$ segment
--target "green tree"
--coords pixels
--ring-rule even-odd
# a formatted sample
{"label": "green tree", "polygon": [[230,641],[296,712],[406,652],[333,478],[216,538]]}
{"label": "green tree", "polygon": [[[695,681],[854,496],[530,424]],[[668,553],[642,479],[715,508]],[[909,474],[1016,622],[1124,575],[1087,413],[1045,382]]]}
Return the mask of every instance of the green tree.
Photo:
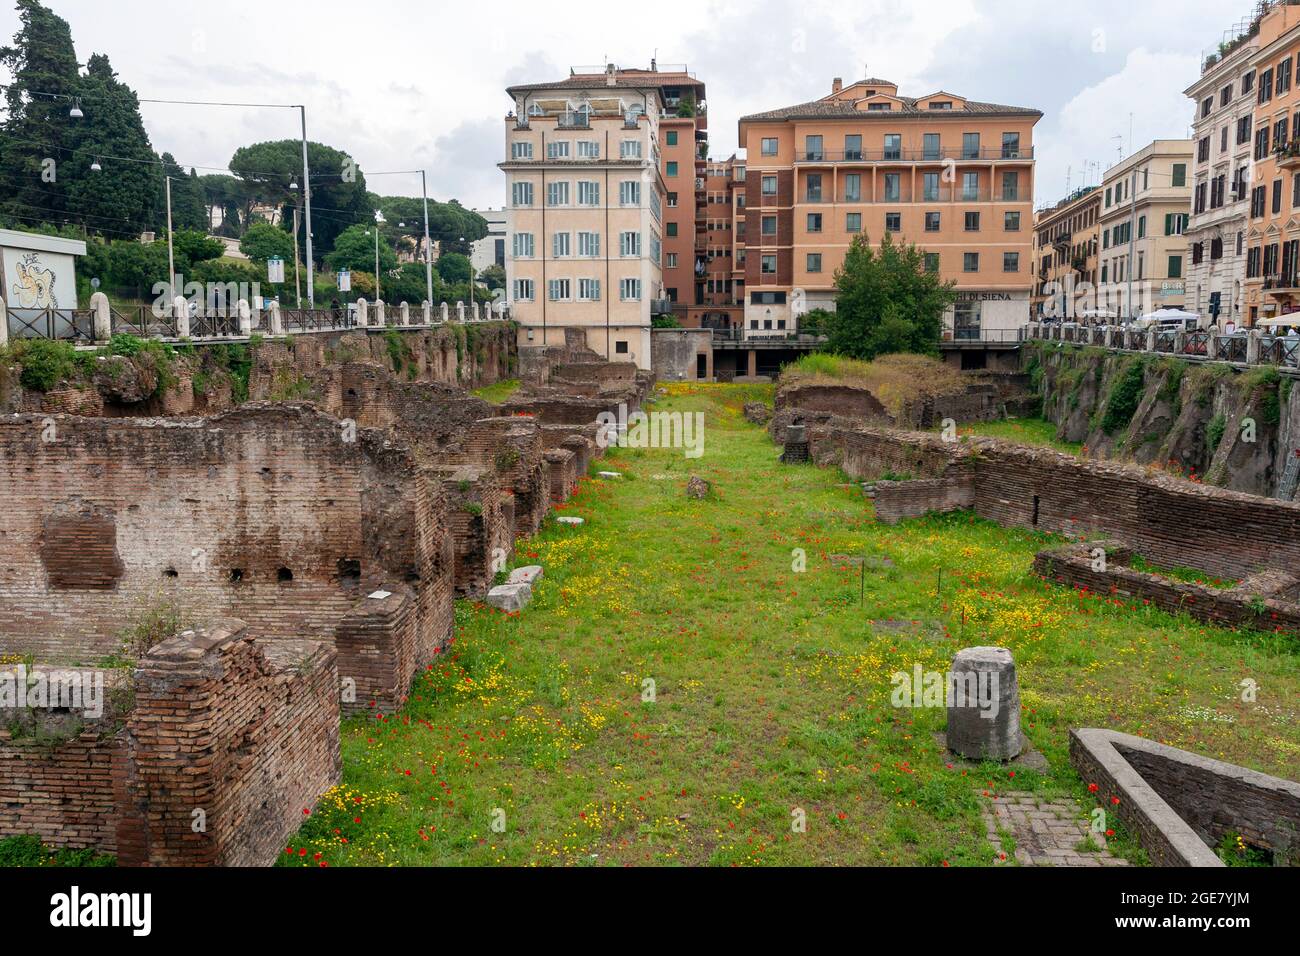
{"label": "green tree", "polygon": [[459,283],[468,283],[471,276],[471,263],[468,257],[456,252],[444,252],[436,262],[436,269],[443,281],[450,284]]}
{"label": "green tree", "polygon": [[944,311],[955,301],[955,282],[943,282],[937,274],[926,270],[924,254],[915,244],[896,245],[888,234],[878,248],[873,248],[864,234],[856,237],[835,277],[836,311],[823,318],[830,352],[870,361],[878,355],[898,352],[937,353]]}
{"label": "green tree", "polygon": [[172,244],[176,267],[179,272],[188,273],[199,263],[219,258],[225,254],[225,245],[217,239],[208,237],[205,232],[196,230],[181,230],[174,234]]}
{"label": "green tree", "polygon": [[[161,160],[163,173],[171,180],[173,227],[178,230],[195,230],[207,233],[209,219],[202,186],[196,173],[192,168],[188,175],[179,166],[170,153],[162,153]],[[159,207],[165,209],[166,194],[158,199]]]}
{"label": "green tree", "polygon": [[506,282],[506,273],[504,267],[494,263],[478,273],[476,279],[484,285],[488,290],[493,291],[505,288]]}
{"label": "green tree", "polygon": [[[344,152],[322,144],[308,141],[313,206],[329,212],[313,218],[313,254],[319,262],[332,253],[339,235],[353,224],[372,223],[374,209],[366,189],[364,176],[353,160]],[[274,205],[281,209],[284,228],[291,227],[293,206],[302,200],[302,145],[299,139],[257,143],[237,150],[228,165],[247,188],[250,198],[245,203],[245,226],[252,206],[258,202]],[[299,232],[301,250],[305,258],[305,228]],[[299,186],[297,190],[289,189],[294,182]]]}
{"label": "green tree", "polygon": [[294,246],[292,237],[282,229],[265,223],[258,223],[249,227],[240,242],[240,250],[252,260],[264,264],[268,259],[276,257],[292,263],[294,255]]}
{"label": "green tree", "polygon": [[[4,187],[0,208],[17,222],[29,224],[45,221],[62,222],[68,207],[66,185],[73,174],[69,138],[70,124],[88,122],[69,118],[72,99],[81,92],[77,61],[68,23],[35,0],[16,0],[20,27],[11,45],[0,48],[0,72],[8,73],[9,83],[4,92],[5,101],[4,120],[0,124],[0,181]],[[92,109],[87,105],[83,109],[89,117]]]}
{"label": "green tree", "polygon": [[204,203],[209,210],[220,210],[222,215],[222,224],[217,231],[220,235],[230,238],[238,238],[242,233],[242,226],[244,219],[242,211],[248,192],[247,185],[235,177],[223,174],[209,174],[198,177]]}
{"label": "green tree", "polygon": [[[145,230],[161,231],[164,227],[162,163],[153,150],[143,124],[136,94],[117,78],[106,55],[93,54],[88,61],[87,72],[78,84],[87,121],[69,127],[67,139],[72,149],[61,169],[71,219],[83,222],[88,230],[121,236]],[[96,161],[103,167],[98,173],[91,168]]]}
{"label": "green tree", "polygon": [[[332,250],[325,258],[326,266],[332,271],[348,269],[354,272],[365,271],[373,275],[375,259],[375,238],[372,225],[357,224],[349,227],[337,236]],[[398,268],[397,255],[381,234],[379,241],[379,261],[381,274]]]}

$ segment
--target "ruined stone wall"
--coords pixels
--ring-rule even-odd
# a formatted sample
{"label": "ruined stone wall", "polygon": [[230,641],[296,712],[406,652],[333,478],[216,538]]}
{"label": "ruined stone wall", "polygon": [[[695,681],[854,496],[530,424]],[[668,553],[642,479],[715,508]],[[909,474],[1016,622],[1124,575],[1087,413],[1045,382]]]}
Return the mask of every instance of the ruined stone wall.
{"label": "ruined stone wall", "polygon": [[974,476],[973,508],[980,516],[1003,524],[1068,534],[1091,533],[1115,537],[1158,565],[1192,567],[1223,577],[1240,578],[1263,568],[1300,566],[1300,505],[1204,486],[1132,466],[1081,459],[1047,449],[1022,446],[987,438],[946,445],[937,435],[828,424],[810,430],[813,458],[820,464],[837,464],[853,478],[870,479],[889,473],[931,478],[969,472]]}
{"label": "ruined stone wall", "polygon": [[971,508],[974,500],[974,478],[969,475],[957,475],[949,477],[898,482],[884,481],[876,483],[874,501],[877,520],[886,524],[892,524],[907,518],[919,517],[932,512],[941,513]]}
{"label": "ruined stone wall", "polygon": [[[106,694],[104,713],[96,720],[69,710],[0,710],[0,838],[32,833],[51,846],[74,848],[96,847],[107,853],[117,853],[118,789],[125,778],[125,742],[119,731],[129,712],[129,703],[122,698],[120,689],[128,685],[129,673],[120,670],[100,671],[79,667],[80,675],[99,674]],[[19,679],[18,667],[0,668],[13,680]],[[28,671],[51,673],[56,669],[39,667]]]}
{"label": "ruined stone wall", "polygon": [[121,650],[123,629],[145,611],[170,603],[191,616],[239,613],[259,635],[326,639],[366,588],[409,576],[433,581],[438,549],[416,533],[418,512],[441,509],[440,487],[419,478],[410,452],[363,428],[350,443],[336,420],[306,405],[251,406],[212,418],[167,420],[54,418],[52,437],[38,416],[0,420],[0,499],[6,503],[6,525],[0,540],[0,651],[34,655],[40,661],[94,661]]}
{"label": "ruined stone wall", "polygon": [[[136,678],[134,710],[125,730],[127,761],[118,837],[119,862],[125,865],[182,865],[269,866],[320,794],[340,780],[338,677],[333,648],[315,641],[260,643],[249,640],[242,622],[228,618],[180,635],[155,647],[142,661]],[[195,810],[202,811],[204,827],[195,833]]]}
{"label": "ruined stone wall", "polygon": [[1145,602],[1174,614],[1185,612],[1198,619],[1230,628],[1250,626],[1263,631],[1286,630],[1300,633],[1300,604],[1286,596],[1286,589],[1295,587],[1295,579],[1283,574],[1281,582],[1269,574],[1252,575],[1232,588],[1216,588],[1135,570],[1127,566],[1125,557],[1108,553],[1104,568],[1099,571],[1090,551],[1101,545],[1093,544],[1045,550],[1036,554],[1033,571],[1044,578],[1075,589],[1087,589],[1096,594],[1112,595]]}

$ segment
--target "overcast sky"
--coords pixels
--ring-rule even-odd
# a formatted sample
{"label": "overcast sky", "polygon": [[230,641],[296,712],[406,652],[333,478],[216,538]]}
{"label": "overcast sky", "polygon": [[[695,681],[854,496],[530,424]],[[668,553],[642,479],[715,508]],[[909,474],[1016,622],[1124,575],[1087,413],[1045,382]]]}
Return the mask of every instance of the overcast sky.
{"label": "overcast sky", "polygon": [[[1116,161],[1130,140],[1137,149],[1155,137],[1188,137],[1193,107],[1182,92],[1198,76],[1200,60],[1254,5],[1252,0],[1096,0],[1085,3],[1052,3],[1036,0],[656,0],[652,3],[499,0],[493,3],[412,2],[404,0],[45,0],[71,27],[81,63],[93,52],[107,53],[118,75],[142,97],[307,104],[309,136],[353,155],[378,193],[419,195],[418,177],[374,176],[377,171],[426,168],[432,196],[480,208],[503,205],[503,118],[511,105],[503,89],[511,83],[544,81],[567,75],[570,66],[605,63],[645,67],[656,54],[660,65],[683,63],[707,84],[712,155],[726,158],[735,148],[739,115],[808,101],[827,94],[833,77],[879,76],[897,82],[903,95],[920,96],[941,88],[968,98],[1038,108],[1046,115],[1034,133],[1040,156],[1036,203],[1051,203]],[[155,149],[172,152],[182,166],[224,167],[237,147],[255,141],[299,136],[296,112],[143,104],[142,112]],[[11,37],[19,24],[10,0],[0,0],[0,37]]]}

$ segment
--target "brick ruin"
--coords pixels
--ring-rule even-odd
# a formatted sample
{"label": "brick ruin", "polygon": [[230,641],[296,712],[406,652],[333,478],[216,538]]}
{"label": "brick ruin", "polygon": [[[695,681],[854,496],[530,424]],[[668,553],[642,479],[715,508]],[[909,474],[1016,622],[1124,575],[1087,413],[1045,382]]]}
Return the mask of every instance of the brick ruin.
{"label": "brick ruin", "polygon": [[[158,415],[144,418],[89,401],[86,415],[29,413],[0,417],[0,495],[8,506],[0,540],[0,657],[79,667],[103,676],[124,703],[94,722],[43,713],[0,729],[0,836],[34,832],[51,844],[116,853],[123,865],[269,864],[321,793],[339,780],[338,720],[346,715],[399,708],[414,676],[450,639],[455,597],[482,598],[517,538],[537,532],[551,507],[566,500],[600,454],[595,416],[623,405],[638,409],[652,382],[642,373],[566,350],[506,406],[493,406],[442,380],[450,367],[433,358],[398,367],[383,336],[352,335],[259,346],[249,380],[250,403],[195,418],[183,403],[147,404]],[[148,616],[205,623],[152,647],[140,646],[135,624]],[[206,830],[191,829],[195,809],[206,814]],[[214,409],[225,393],[209,390]]]}
{"label": "brick ruin", "polygon": [[[99,719],[70,723],[72,711],[32,711],[29,727],[0,729],[0,836],[34,833],[51,846],[89,848],[116,854],[120,865],[270,865],[320,794],[340,780],[338,678],[335,651],[322,641],[253,641],[241,620],[220,619],[170,638],[148,651],[135,671],[104,671],[110,704]],[[83,677],[96,672],[80,668]]]}
{"label": "brick ruin", "polygon": [[840,466],[852,479],[904,478],[875,485],[878,520],[889,522],[931,511],[966,509],[1000,524],[1066,534],[1112,537],[1159,566],[1195,568],[1217,576],[1238,579],[1266,569],[1300,567],[1300,504],[1278,501],[1189,482],[1132,465],[1086,460],[1048,449],[983,438],[945,443],[938,434],[895,431],[844,418],[809,428],[812,457],[819,464]]}

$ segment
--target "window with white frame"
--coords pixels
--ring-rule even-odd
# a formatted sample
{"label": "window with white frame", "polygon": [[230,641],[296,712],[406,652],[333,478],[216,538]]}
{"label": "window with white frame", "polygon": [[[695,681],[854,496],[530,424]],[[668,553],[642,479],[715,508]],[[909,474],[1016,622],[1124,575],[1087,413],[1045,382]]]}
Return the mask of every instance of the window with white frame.
{"label": "window with white frame", "polygon": [[552,141],[547,143],[546,150],[548,160],[560,160],[569,158],[570,154],[570,143],[567,141]]}
{"label": "window with white frame", "polygon": [[571,280],[565,278],[548,280],[548,299],[551,301],[567,301],[571,299]]}
{"label": "window with white frame", "polygon": [[533,143],[526,141],[517,141],[512,143],[512,159],[517,160],[529,160],[533,159]]}
{"label": "window with white frame", "polygon": [[676,268],[678,263],[678,253],[668,253],[665,258],[665,268]]}
{"label": "window with white frame", "polygon": [[578,281],[578,301],[600,301],[600,280],[591,278],[580,278]]}
{"label": "window with white frame", "polygon": [[567,206],[569,203],[569,183],[565,181],[548,183],[547,188],[547,204],[552,207],[561,206]]}
{"label": "window with white frame", "polygon": [[514,233],[513,238],[512,250],[514,258],[531,258],[535,256],[535,239],[533,233]]}
{"label": "window with white frame", "polygon": [[623,301],[639,301],[641,298],[641,280],[637,278],[625,278],[620,281],[620,299]]}
{"label": "window with white frame", "polygon": [[643,155],[642,150],[642,144],[640,140],[631,139],[621,140],[620,149],[620,157],[625,160],[632,159],[641,159]]}
{"label": "window with white frame", "polygon": [[640,181],[630,180],[621,182],[619,188],[619,201],[622,206],[640,206]]}
{"label": "window with white frame", "polygon": [[652,216],[656,221],[660,221],[662,217],[661,201],[657,191],[651,189],[650,194],[650,202],[649,204]]}
{"label": "window with white frame", "polygon": [[619,240],[620,256],[625,257],[634,257],[641,255],[641,236],[639,232],[631,231],[621,232]]}
{"label": "window with white frame", "polygon": [[592,140],[590,141],[584,140],[577,143],[577,156],[581,159],[598,159],[600,154],[599,149],[599,142]]}
{"label": "window with white frame", "polygon": [[599,206],[600,198],[599,182],[593,181],[579,181],[577,192],[578,204],[586,206]]}
{"label": "window with white frame", "polygon": [[529,182],[516,182],[512,184],[512,204],[517,207],[533,205],[533,183]]}
{"label": "window with white frame", "polygon": [[558,258],[567,257],[571,256],[571,234],[567,232],[558,232],[553,235],[553,257]]}
{"label": "window with white frame", "polygon": [[598,257],[600,254],[600,234],[596,232],[578,232],[578,255],[582,257]]}
{"label": "window with white frame", "polygon": [[531,279],[514,279],[514,301],[533,301],[535,297],[534,281]]}

